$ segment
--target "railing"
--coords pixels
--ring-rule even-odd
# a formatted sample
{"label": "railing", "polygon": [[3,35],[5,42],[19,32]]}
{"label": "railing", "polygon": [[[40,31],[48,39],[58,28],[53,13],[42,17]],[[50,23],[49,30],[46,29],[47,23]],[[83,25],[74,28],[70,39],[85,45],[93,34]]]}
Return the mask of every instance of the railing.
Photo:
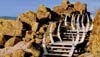
{"label": "railing", "polygon": [[[90,24],[90,20],[88,14],[83,14],[83,15],[78,14],[78,15],[74,15],[74,13],[71,18],[71,22],[70,23],[71,24],[71,27],[72,29],[67,30],[64,33],[66,34],[66,33],[70,35],[72,35],[72,43],[73,43],[72,48],[70,52],[71,55],[70,56],[72,56],[73,52],[74,52],[74,49],[77,44],[82,43],[84,42],[85,38],[88,31],[91,30],[93,28],[93,25],[92,24]],[[58,29],[57,29],[57,35],[59,40],[59,43],[62,43],[63,44],[63,39],[62,39],[63,37],[60,36],[63,35],[60,33],[61,32],[61,26],[62,26],[62,23],[60,21],[58,26]],[[56,42],[55,43],[53,38],[53,34],[52,35],[53,31],[52,31],[53,26],[52,23],[50,23],[50,31],[49,31],[50,40],[52,41],[50,42],[51,44],[55,44]],[[45,37],[46,33],[44,34],[44,38],[43,38],[43,44],[42,44],[43,45],[44,54],[49,54],[47,48],[46,48],[46,42],[45,42],[46,37]],[[65,19],[64,19],[64,26],[67,28],[68,25],[67,23],[69,22],[67,20],[69,19],[67,18],[68,16],[65,16]],[[84,21],[88,21],[85,24]],[[86,20],[84,20],[86,16]],[[73,35],[76,34],[76,36]],[[82,20],[80,21],[80,19]],[[72,33],[75,32],[75,33]],[[67,39],[66,42],[67,42]],[[80,35],[80,34],[82,34]],[[66,45],[68,45],[66,44]],[[80,17],[81,17],[81,18]],[[66,32],[67,31],[67,32]],[[69,31],[69,32],[68,31]]]}

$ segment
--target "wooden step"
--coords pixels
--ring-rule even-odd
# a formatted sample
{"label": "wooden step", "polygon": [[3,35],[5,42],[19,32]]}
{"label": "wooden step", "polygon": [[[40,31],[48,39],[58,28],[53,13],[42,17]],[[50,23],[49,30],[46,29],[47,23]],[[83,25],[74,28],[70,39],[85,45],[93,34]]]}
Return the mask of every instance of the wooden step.
{"label": "wooden step", "polygon": [[[77,32],[77,30],[67,30],[65,31],[72,32]],[[83,30],[78,30],[79,32],[83,32]]]}
{"label": "wooden step", "polygon": [[55,49],[55,48],[58,49],[71,49],[71,47],[62,47],[54,46],[50,46],[50,48]]}
{"label": "wooden step", "polygon": [[[67,36],[62,37],[67,39],[68,38],[72,39],[73,38],[77,38],[75,37],[74,37],[66,35]],[[81,38],[82,38],[82,36],[78,36]]]}
{"label": "wooden step", "polygon": [[50,43],[50,45],[71,45],[71,47],[74,43],[71,41],[62,41],[64,42],[60,42]]}
{"label": "wooden step", "polygon": [[71,57],[71,55],[67,54],[58,54],[50,53],[47,55],[58,56],[62,56]]}
{"label": "wooden step", "polygon": [[70,50],[63,50],[60,49],[56,50],[48,50],[49,52],[53,52],[60,53],[58,52],[63,53],[70,53]]}
{"label": "wooden step", "polygon": [[[62,33],[65,35],[77,35],[77,33]],[[79,33],[79,35],[82,35],[84,33]]]}

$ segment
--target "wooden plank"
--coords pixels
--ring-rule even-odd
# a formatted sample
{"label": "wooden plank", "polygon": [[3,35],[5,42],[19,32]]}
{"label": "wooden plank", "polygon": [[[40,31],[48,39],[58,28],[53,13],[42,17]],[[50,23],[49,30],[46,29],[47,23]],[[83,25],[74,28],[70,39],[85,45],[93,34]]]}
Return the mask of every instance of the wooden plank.
{"label": "wooden plank", "polygon": [[48,50],[51,52],[55,52],[60,53],[58,52],[62,53],[60,52],[65,53],[70,53],[71,50]]}
{"label": "wooden plank", "polygon": [[62,42],[56,42],[52,44],[51,42],[50,45],[71,45],[75,44],[71,41],[64,41]]}
{"label": "wooden plank", "polygon": [[71,55],[67,54],[57,54],[49,53],[48,55],[58,56],[62,56],[71,57]]}
{"label": "wooden plank", "polygon": [[71,47],[60,47],[53,46],[49,47],[51,48],[54,49],[52,48],[61,49],[71,49]]}

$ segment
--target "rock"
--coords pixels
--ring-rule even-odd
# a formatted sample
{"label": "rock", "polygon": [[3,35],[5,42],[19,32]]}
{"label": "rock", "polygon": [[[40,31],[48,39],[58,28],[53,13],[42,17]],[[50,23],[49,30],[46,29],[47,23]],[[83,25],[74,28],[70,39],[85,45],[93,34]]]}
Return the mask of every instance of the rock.
{"label": "rock", "polygon": [[77,56],[80,57],[94,57],[93,54],[89,53],[84,53],[84,54]]}
{"label": "rock", "polygon": [[37,44],[41,44],[42,43],[42,39],[40,38],[35,38],[35,43]]}
{"label": "rock", "polygon": [[22,39],[26,42],[27,42],[34,39],[34,35],[36,35],[31,31],[26,31],[26,33],[25,38]]}
{"label": "rock", "polygon": [[11,55],[10,54],[6,54],[5,57],[11,57]]}
{"label": "rock", "polygon": [[32,25],[32,31],[35,32],[36,32],[39,27],[39,23],[37,22],[32,22],[32,23],[31,27]]}
{"label": "rock", "polygon": [[80,12],[80,14],[85,13],[83,12],[87,11],[87,7],[86,4],[81,3],[79,2],[75,2],[74,5],[75,10]]}
{"label": "rock", "polygon": [[66,10],[61,6],[57,6],[53,8],[53,12],[54,11],[59,14],[64,14],[62,13]]}
{"label": "rock", "polygon": [[64,9],[68,8],[68,7],[70,4],[69,0],[63,0],[61,4],[61,5]]}
{"label": "rock", "polygon": [[38,19],[40,20],[41,19],[51,19],[51,15],[47,8],[43,5],[40,5],[36,14]]}
{"label": "rock", "polygon": [[[27,11],[27,12],[20,15],[19,15],[17,20],[18,20],[23,23],[25,31],[26,30],[31,30],[35,32],[36,32],[36,31],[38,27],[38,23],[35,21],[37,21],[36,17],[36,13],[35,13],[31,11]],[[29,27],[28,29],[26,28]]]}
{"label": "rock", "polygon": [[[24,55],[19,53],[20,51],[23,52],[21,51],[30,52],[28,53],[36,52],[31,50],[32,44],[34,41],[35,40],[30,40],[29,42],[21,41],[19,42],[15,45],[11,47],[7,47],[2,49],[0,49],[0,56],[5,56],[7,54],[14,54],[15,53],[16,55],[16,52],[19,57],[21,54],[21,56]],[[14,57],[16,56],[11,56]]]}
{"label": "rock", "polygon": [[36,49],[31,48],[33,49],[31,49],[32,53],[31,52],[32,56],[33,57],[39,57],[40,55],[40,51]]}
{"label": "rock", "polygon": [[54,7],[53,10],[54,11],[59,14],[62,15],[62,14],[66,15],[71,16],[71,14],[75,11],[72,4],[69,4],[71,3],[67,0],[63,0],[63,3],[62,1],[61,5]]}
{"label": "rock", "polygon": [[32,22],[36,22],[37,21],[36,17],[36,13],[32,11],[28,10],[30,11],[28,11],[24,13],[19,15],[17,20],[19,20],[23,22],[29,23]]}
{"label": "rock", "polygon": [[[40,55],[41,50],[40,50],[41,48],[40,47],[43,39],[43,35],[46,34],[46,40],[45,38],[46,46],[49,47],[49,45],[48,45],[50,42],[50,38],[49,34],[52,33],[53,37],[56,38],[57,36],[57,29],[59,22],[62,22],[66,14],[69,18],[67,19],[71,19],[72,14],[77,14],[78,11],[80,15],[81,14],[84,14],[82,13],[87,12],[87,10],[86,5],[79,2],[77,2],[74,4],[69,4],[71,3],[67,0],[63,0],[63,2],[59,5],[53,8],[53,10],[51,10],[51,9],[44,6],[45,5],[40,5],[37,11],[38,12],[33,12],[30,10],[24,13],[23,13],[18,16],[17,20],[8,20],[0,19],[0,45],[1,45],[6,46],[2,49],[0,49],[0,57],[24,57],[25,54],[28,53],[32,55],[31,57],[39,57]],[[95,57],[98,56],[99,56],[100,50],[100,41],[99,37],[100,33],[100,12],[98,12],[95,18],[94,23],[95,26],[94,27],[89,40],[90,45],[89,46],[90,50],[89,48],[90,53],[94,55]],[[68,20],[69,22],[67,24],[67,29],[71,29],[70,20]],[[65,31],[63,30],[65,27],[63,29],[63,26],[61,31]],[[7,35],[7,39],[5,39],[6,37]],[[7,42],[4,41],[8,40],[7,41]],[[51,27],[52,25],[52,29]],[[4,44],[5,42],[5,45]],[[86,55],[87,57],[87,54]]]}
{"label": "rock", "polygon": [[39,38],[42,39],[43,37],[43,33],[39,32],[36,32],[35,37],[35,38]]}
{"label": "rock", "polygon": [[43,33],[39,32],[36,32],[35,37],[35,43],[37,44],[41,44],[42,42],[43,37]]}
{"label": "rock", "polygon": [[6,42],[4,46],[6,47],[4,48],[8,47],[12,47],[13,46],[20,41],[22,40],[15,37],[13,37],[11,38]]}
{"label": "rock", "polygon": [[4,38],[3,34],[0,33],[0,45],[3,46],[4,42]]}
{"label": "rock", "polygon": [[47,26],[49,25],[42,25],[44,26],[40,27],[39,32],[41,33],[45,33],[47,29]]}
{"label": "rock", "polygon": [[4,35],[17,36],[21,36],[22,31],[22,27],[23,27],[21,22],[12,20],[0,19],[0,32],[4,34]]}
{"label": "rock", "polygon": [[96,14],[96,16],[93,23],[94,26],[93,27],[92,33],[90,34],[89,41],[89,45],[90,51],[94,56],[95,57],[99,57],[100,55],[100,10],[98,10]]}
{"label": "rock", "polygon": [[25,53],[23,50],[16,50],[13,55],[13,57],[24,57]]}

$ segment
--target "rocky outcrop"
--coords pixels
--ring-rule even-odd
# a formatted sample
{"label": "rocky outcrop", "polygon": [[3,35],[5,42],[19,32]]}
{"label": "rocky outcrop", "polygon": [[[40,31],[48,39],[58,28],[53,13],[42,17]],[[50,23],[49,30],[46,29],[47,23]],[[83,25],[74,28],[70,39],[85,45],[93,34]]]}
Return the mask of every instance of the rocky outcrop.
{"label": "rocky outcrop", "polygon": [[21,22],[12,20],[8,20],[0,19],[0,33],[4,34],[3,35],[16,36],[21,36],[22,34],[21,35],[22,31],[23,25]]}
{"label": "rocky outcrop", "polygon": [[5,47],[12,47],[13,46],[20,41],[22,40],[15,37],[13,37],[11,38],[7,41],[6,42],[4,46]]}
{"label": "rocky outcrop", "polygon": [[[3,49],[0,49],[0,56],[2,56],[2,57],[8,54],[9,55],[13,57],[17,57],[15,56],[22,57],[23,56],[24,57],[24,52],[28,52],[32,54],[32,56],[39,57],[39,53],[38,51],[36,55],[35,50],[35,49],[32,47],[32,42],[33,44],[34,40],[32,40],[28,42],[21,41],[17,43],[17,44],[12,47],[8,47]],[[32,51],[33,49],[34,49],[34,51]],[[18,54],[18,52],[19,52],[19,53]],[[34,53],[35,53],[35,54],[34,55]]]}
{"label": "rocky outcrop", "polygon": [[48,12],[48,8],[42,5],[40,5],[36,13],[37,17],[39,20],[42,19],[51,19],[51,15],[49,11]]}
{"label": "rocky outcrop", "polygon": [[89,39],[90,39],[89,42],[90,46],[88,47],[90,47],[90,51],[94,56],[95,57],[99,57],[100,55],[100,10],[98,10],[94,19],[93,25],[94,24],[92,32]]}
{"label": "rocky outcrop", "polygon": [[38,27],[38,23],[35,21],[37,21],[36,17],[36,13],[35,13],[31,11],[27,11],[27,12],[19,15],[17,20],[21,22],[22,22],[24,28],[22,28],[26,31],[27,30],[31,30],[35,32],[36,32],[36,31]]}
{"label": "rocky outcrop", "polygon": [[87,8],[86,4],[84,4],[79,2],[75,2],[74,4],[74,8],[75,10],[80,12],[80,14],[85,13],[87,10]]}
{"label": "rocky outcrop", "polygon": [[86,11],[87,13],[87,8],[86,4],[80,3],[81,2],[76,2],[73,4],[72,4],[67,0],[63,0],[63,2],[61,3],[62,4],[53,8],[54,11],[61,15],[64,14],[70,16],[73,14],[71,13],[79,12],[81,14],[85,13]]}
{"label": "rocky outcrop", "polygon": [[[55,6],[52,11],[50,8],[43,6],[45,5],[40,5],[37,11],[35,12],[34,12],[30,10],[24,13],[20,14],[16,20],[10,20],[0,19],[0,46],[4,46],[2,47],[4,48],[0,49],[0,57],[23,57],[29,55],[27,56],[34,57],[39,57],[39,56],[41,52],[41,44],[43,39],[43,35],[46,34],[46,44],[47,46],[50,41],[50,38],[49,33],[54,33],[53,34],[53,36],[56,36],[57,35],[57,31],[58,23],[63,21],[62,20],[64,19],[65,15],[68,15],[70,20],[72,15],[73,14],[77,14],[77,13],[81,15],[81,14],[86,13],[87,13],[87,8],[85,4],[78,2],[74,2],[76,3],[72,4],[67,0],[63,0],[63,1],[59,6]],[[94,48],[96,47],[92,47],[95,44],[93,43],[95,42],[91,41],[92,37],[90,40],[90,43],[92,43],[90,47],[92,46],[91,53],[92,51],[94,55],[96,51],[93,52],[93,49]],[[94,24],[98,25],[98,21],[95,21]],[[50,27],[52,24],[52,31],[50,32]],[[94,27],[94,31],[96,29],[97,31],[97,27],[95,29]],[[95,18],[97,19],[100,17]],[[96,39],[98,38],[93,39],[96,40]]]}
{"label": "rocky outcrop", "polygon": [[91,33],[90,33],[88,46],[87,51],[87,52],[79,56],[80,57],[100,57],[100,8],[97,12],[95,17],[94,18],[93,25],[93,29]]}

